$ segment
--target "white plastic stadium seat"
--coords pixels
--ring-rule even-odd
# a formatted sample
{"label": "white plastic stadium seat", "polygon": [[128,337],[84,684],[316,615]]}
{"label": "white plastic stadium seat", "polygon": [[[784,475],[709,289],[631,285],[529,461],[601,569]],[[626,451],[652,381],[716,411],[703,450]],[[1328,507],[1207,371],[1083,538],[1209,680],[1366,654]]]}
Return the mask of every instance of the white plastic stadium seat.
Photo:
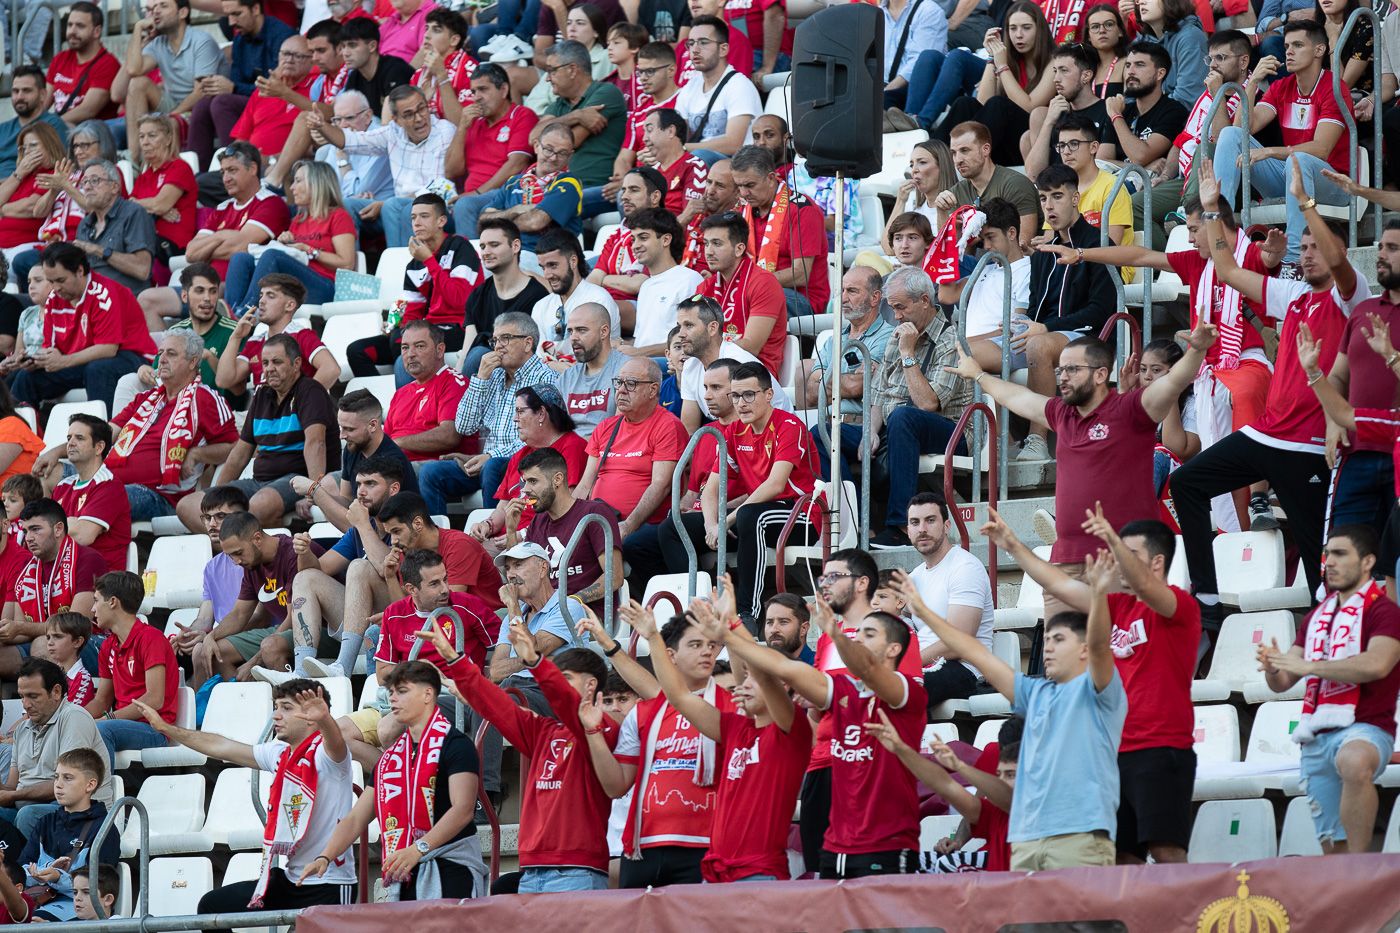
{"label": "white plastic stadium seat", "polygon": [[999,733],[1006,720],[1001,718],[986,719],[979,724],[974,740],[974,746],[979,749],[984,749],[993,742],[998,741]]}
{"label": "white plastic stadium seat", "polygon": [[[209,814],[202,831],[217,845],[223,845],[235,850],[253,850],[261,848],[263,822],[252,802],[251,793],[253,770],[246,768],[227,768],[219,773],[209,804]],[[265,809],[270,793],[272,775],[264,772],[260,775],[259,789]]]}
{"label": "white plastic stadium seat", "polygon": [[[977,694],[969,698],[969,712],[975,717],[1008,715],[1011,711],[1011,705],[1004,695],[996,692]],[[993,632],[993,653],[1015,672],[1021,672],[1020,640],[1014,632]]]}
{"label": "white plastic stadium seat", "polygon": [[146,565],[146,572],[155,574],[154,592],[150,598],[153,607],[167,609],[198,608],[202,600],[203,572],[213,555],[211,542],[207,534],[185,535],[158,538],[153,541]]}
{"label": "white plastic stadium seat", "polygon": [[1229,799],[1260,796],[1266,789],[1277,789],[1289,794],[1297,794],[1299,746],[1290,738],[1300,719],[1302,701],[1275,701],[1258,707],[1245,753],[1244,761],[1239,763],[1198,761],[1194,797],[1199,800]]}
{"label": "white plastic stadium seat", "polygon": [[1264,590],[1255,590],[1239,593],[1239,606],[1245,612],[1267,611],[1281,609],[1305,609],[1310,607],[1313,603],[1301,557],[1297,565],[1293,583],[1285,586]]}
{"label": "white plastic stadium seat", "polygon": [[[205,821],[205,778],[201,773],[147,775],[137,797],[146,808],[150,822],[150,855],[211,851],[214,840],[202,831]],[[140,819],[132,815],[121,838],[122,858],[129,858],[137,853],[140,842]]]}
{"label": "white plastic stadium seat", "polygon": [[[412,259],[407,247],[388,248],[381,254],[375,275],[380,281],[380,293],[378,299],[350,301],[332,301],[320,305],[316,314],[323,318],[366,313],[382,314],[390,309],[394,302],[402,295],[405,271]],[[359,258],[363,261],[362,253]]]}
{"label": "white plastic stadium seat", "polygon": [[1387,853],[1400,853],[1400,804],[1392,803],[1391,813],[1383,839],[1381,851]]}
{"label": "white plastic stadium seat", "polygon": [[1176,535],[1174,555],[1167,576],[1167,583],[1190,592],[1191,587],[1189,569],[1184,548],[1184,538],[1180,535]]}
{"label": "white plastic stadium seat", "polygon": [[797,398],[794,390],[797,376],[800,371],[801,357],[800,343],[798,337],[788,334],[785,338],[783,359],[777,376],[780,385],[788,391],[790,397]]}
{"label": "white plastic stadium seat", "polygon": [[352,374],[348,364],[348,345],[360,339],[378,336],[383,333],[384,317],[379,311],[339,315],[328,319],[321,336],[323,342],[341,366],[341,379],[348,382]]}
{"label": "white plastic stadium seat", "polygon": [[[885,133],[882,137],[882,168],[878,173],[862,181],[859,188],[861,196],[872,195],[894,198],[905,178],[909,167],[910,154],[915,146],[929,138],[927,131],[921,129],[892,133]],[[895,205],[896,212],[902,211],[902,205]]]}
{"label": "white plastic stadium seat", "polygon": [[932,743],[935,739],[945,743],[956,741],[960,738],[958,730],[954,724],[947,722],[934,722],[926,725],[920,743],[920,752],[927,752],[931,750]]}
{"label": "white plastic stadium seat", "polygon": [[1252,800],[1208,801],[1202,805],[1195,818],[1188,849],[1188,863],[1234,863],[1275,857],[1277,850],[1277,830],[1272,802],[1256,798]]}
{"label": "white plastic stadium seat", "polygon": [[355,711],[354,702],[354,694],[349,677],[338,677],[320,678],[319,682],[330,696],[330,702],[331,712],[334,717],[346,716]]}
{"label": "white plastic stadium seat", "polygon": [[177,636],[180,632],[179,626],[189,627],[196,619],[198,615],[198,608],[184,608],[172,611],[167,617],[164,632],[167,639]]}
{"label": "white plastic stadium seat", "polygon": [[[995,625],[997,631],[1023,629],[1033,629],[1044,614],[1044,594],[1042,586],[1028,574],[1024,574],[1021,579],[1015,608],[997,609]],[[1041,545],[1032,549],[1034,554],[1044,560],[1049,560],[1051,549],[1050,545]]]}
{"label": "white plastic stadium seat", "polygon": [[1256,654],[1258,646],[1276,639],[1283,652],[1292,644],[1295,634],[1294,620],[1291,612],[1281,611],[1232,614],[1225,619],[1217,638],[1215,652],[1206,678],[1192,683],[1192,699],[1196,702],[1214,702],[1227,700],[1231,693],[1243,693],[1249,685],[1261,687],[1267,696],[1260,696],[1251,702],[1261,702],[1274,697],[1264,681],[1263,672],[1259,670]]}
{"label": "white plastic stadium seat", "polygon": [[[140,762],[147,767],[161,767],[166,765],[154,763],[162,760],[162,756],[168,755],[179,750],[187,752],[190,756],[198,754],[187,750],[164,747],[139,750],[119,751],[113,764],[114,771],[125,769],[135,762]],[[180,727],[191,730],[195,728],[195,694],[191,688],[182,685],[177,688],[177,707],[175,724]],[[194,765],[203,764],[206,759],[200,754]]]}
{"label": "white plastic stadium seat", "polygon": [[1212,542],[1220,599],[1224,604],[1239,606],[1241,593],[1284,587],[1285,574],[1283,537],[1280,531],[1240,532],[1218,535]]}
{"label": "white plastic stadium seat", "polygon": [[346,386],[346,393],[363,389],[369,391],[380,403],[386,416],[396,389],[394,374],[376,376],[358,377],[352,378]]}
{"label": "white plastic stadium seat", "polygon": [[938,815],[923,817],[920,822],[920,852],[932,852],[938,842],[955,834],[962,822],[962,817],[954,813],[947,815]]}
{"label": "white plastic stadium seat", "polygon": [[53,406],[49,413],[43,438],[45,448],[66,445],[70,417],[75,414],[89,414],[107,421],[106,403],[98,401],[61,402]]}
{"label": "white plastic stadium seat", "polygon": [[[666,592],[672,593],[680,602],[683,608],[688,606],[689,574],[685,573],[655,575],[649,580],[643,595],[643,605],[648,605],[657,593]],[[676,615],[675,605],[669,600],[662,600],[656,604],[653,610],[658,626],[663,625]],[[697,573],[695,597],[703,599],[709,595],[712,589],[711,575],[702,571]]]}
{"label": "white plastic stadium seat", "polygon": [[1299,796],[1291,800],[1286,811],[1280,836],[1278,856],[1314,856],[1323,854],[1311,813],[1310,801],[1305,797]]}
{"label": "white plastic stadium seat", "polygon": [[154,858],[149,864],[150,876],[149,908],[153,916],[181,916],[195,914],[201,897],[213,888],[213,873],[211,861],[208,857]]}
{"label": "white plastic stadium seat", "polygon": [[[246,744],[255,744],[261,739],[272,712],[271,685],[259,682],[226,682],[215,685],[210,696],[200,731],[221,735]],[[207,761],[203,755],[182,746],[173,746],[165,748],[145,750],[141,762],[147,767],[197,767]]]}

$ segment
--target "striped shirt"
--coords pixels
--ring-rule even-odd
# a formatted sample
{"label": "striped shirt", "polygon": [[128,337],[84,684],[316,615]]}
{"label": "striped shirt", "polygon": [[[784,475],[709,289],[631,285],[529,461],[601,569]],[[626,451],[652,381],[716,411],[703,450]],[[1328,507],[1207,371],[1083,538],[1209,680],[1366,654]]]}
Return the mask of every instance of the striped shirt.
{"label": "striped shirt", "polygon": [[301,376],[285,397],[279,400],[275,390],[263,383],[255,393],[239,438],[255,448],[253,478],[261,483],[289,475],[315,476],[307,467],[305,456],[305,426],[320,424],[325,427],[325,471],[339,470],[340,446],[335,407],[325,389],[312,378]]}
{"label": "striped shirt", "polygon": [[348,154],[364,154],[388,157],[396,196],[413,198],[423,187],[444,176],[445,157],[457,130],[453,123],[433,116],[428,137],[420,143],[412,143],[403,129],[395,122],[362,132],[350,130],[344,131],[345,145],[342,150]]}
{"label": "striped shirt", "polygon": [[482,450],[491,457],[511,457],[522,445],[514,421],[515,410],[514,393],[519,389],[543,383],[557,384],[558,374],[533,353],[508,382],[505,368],[498,368],[486,379],[473,376],[458,408],[455,421],[456,430],[463,436],[480,433]]}

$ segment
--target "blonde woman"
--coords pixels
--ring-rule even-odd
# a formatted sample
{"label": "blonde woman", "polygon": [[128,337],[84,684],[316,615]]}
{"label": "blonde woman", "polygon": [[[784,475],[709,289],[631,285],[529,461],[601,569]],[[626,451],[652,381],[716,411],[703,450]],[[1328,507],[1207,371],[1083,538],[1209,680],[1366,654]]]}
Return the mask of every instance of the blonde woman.
{"label": "blonde woman", "polygon": [[170,257],[182,255],[195,232],[198,189],[194,171],[180,156],[178,130],[173,118],[160,114],[148,114],[138,121],[137,147],[143,170],[133,181],[130,198],[153,216],[157,238],[157,258],[168,265]]}
{"label": "blonde woman", "polygon": [[18,254],[42,247],[40,229],[48,218],[54,198],[39,185],[40,175],[52,173],[58,164],[65,160],[66,152],[57,131],[47,123],[35,122],[20,132],[17,141],[18,160],[14,173],[0,184],[0,246],[7,260],[12,261]]}
{"label": "blonde woman", "polygon": [[[278,247],[266,249],[256,261],[246,252],[235,255],[229,263],[225,294],[232,308],[239,309],[258,302],[259,295],[258,282],[266,275],[274,273],[291,274],[307,287],[306,304],[321,304],[334,299],[336,269],[354,269],[356,258],[356,239],[354,222],[344,205],[340,185],[334,169],[327,162],[301,161],[294,168],[289,194],[296,211],[288,230],[277,238]],[[292,251],[302,253],[306,259],[291,255]]]}
{"label": "blonde woman", "polygon": [[933,204],[937,196],[957,183],[959,179],[954,168],[948,144],[938,140],[926,140],[917,144],[910,153],[909,178],[902,183],[895,200],[896,208],[891,214],[882,237],[882,247],[888,255],[894,255],[889,228],[902,213],[911,212],[923,214],[936,229],[938,222],[938,213]]}

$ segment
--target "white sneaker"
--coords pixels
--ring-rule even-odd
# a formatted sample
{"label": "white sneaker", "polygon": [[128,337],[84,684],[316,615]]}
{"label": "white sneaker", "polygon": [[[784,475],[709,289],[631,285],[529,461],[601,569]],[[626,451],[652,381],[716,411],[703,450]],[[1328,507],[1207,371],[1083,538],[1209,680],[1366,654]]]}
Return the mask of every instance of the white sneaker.
{"label": "white sneaker", "polygon": [[1035,532],[1046,545],[1053,546],[1057,540],[1057,534],[1054,516],[1045,509],[1036,509],[1032,517],[1032,525]]}
{"label": "white sneaker", "polygon": [[1027,462],[1046,461],[1050,459],[1050,452],[1045,438],[1035,434],[1031,434],[1026,437],[1014,459],[1018,462]]}
{"label": "white sneaker", "polygon": [[334,678],[347,676],[339,663],[335,661],[329,662],[307,657],[302,663],[302,667],[306,672],[306,676],[313,678]]}
{"label": "white sneaker", "polygon": [[255,680],[271,684],[275,686],[296,679],[299,675],[291,671],[278,671],[260,666],[255,666],[250,670],[251,677]]}

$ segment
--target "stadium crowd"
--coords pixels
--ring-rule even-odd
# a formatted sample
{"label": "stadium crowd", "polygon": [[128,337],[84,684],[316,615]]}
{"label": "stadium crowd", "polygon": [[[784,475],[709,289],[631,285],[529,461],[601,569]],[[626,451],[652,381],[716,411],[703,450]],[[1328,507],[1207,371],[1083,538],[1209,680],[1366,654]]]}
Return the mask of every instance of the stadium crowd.
{"label": "stadium crowd", "polygon": [[[1191,681],[1207,667],[1225,615],[1211,542],[1219,532],[1283,530],[1314,598],[1291,644],[1259,643],[1256,660],[1272,692],[1304,691],[1294,739],[1318,838],[1328,853],[1369,850],[1396,731],[1400,457],[1400,220],[1385,222],[1374,270],[1356,267],[1329,204],[1400,210],[1400,192],[1364,184],[1363,162],[1395,166],[1400,14],[1342,33],[1358,2],[883,0],[885,132],[919,134],[883,229],[868,229],[858,182],[811,174],[780,108],[763,103],[792,65],[793,29],[785,0],[535,0],[498,3],[494,21],[434,0],[146,0],[120,55],[108,50],[104,8],[81,0],[61,10],[61,47],[47,51],[50,7],[40,5],[13,56],[12,119],[0,124],[0,266],[18,288],[0,298],[0,681],[25,711],[0,748],[1,921],[88,919],[117,902],[116,837],[92,852],[119,753],[172,746],[274,774],[259,877],[207,893],[200,913],[355,902],[354,844],[376,819],[385,896],[406,900],[493,894],[477,827],[505,799],[504,745],[522,756],[518,878],[494,894],[786,879],[798,870],[833,879],[928,870],[1022,870],[1186,859],[1196,772]],[[1054,508],[1036,516],[1043,558],[993,510],[978,533],[1045,591],[1042,664],[1030,675],[994,654],[994,589],[985,564],[955,540],[950,502],[920,487],[920,457],[969,451],[954,425],[979,396],[1015,418],[1015,465],[1055,462]],[[151,521],[174,522],[211,542],[196,619],[161,633],[128,552]],[[816,545],[828,529],[832,462],[855,477],[871,467],[872,550],[831,550],[805,599],[774,587],[772,550],[785,527],[793,545]],[[252,745],[178,723],[179,690],[250,679],[273,685],[272,740]],[[1182,329],[1131,352],[1104,340],[1127,283],[1162,273],[1183,282]],[[1013,714],[985,749],[923,738],[940,705],[997,692]],[[323,307],[385,293],[372,268],[398,296],[378,325],[339,345],[322,340]],[[637,602],[653,578],[732,557],[669,622]],[[364,707],[335,717],[323,679],[356,676],[359,663],[379,684]],[[1253,196],[1283,199],[1282,226],[1245,228],[1238,219],[1246,162]],[[829,322],[813,344],[788,337],[791,321],[838,309],[844,350],[837,364]],[[963,829],[921,854],[920,821],[935,797]],[[840,434],[830,446],[811,410],[835,393]],[[101,406],[51,425],[51,405],[75,396]],[[392,396],[345,384],[393,372]],[[581,235],[618,213],[589,253]],[[1006,260],[971,279],[981,253]],[[840,199],[847,256],[835,254]],[[312,537],[313,514],[339,538]],[[1389,143],[1367,154],[1377,122]]]}

